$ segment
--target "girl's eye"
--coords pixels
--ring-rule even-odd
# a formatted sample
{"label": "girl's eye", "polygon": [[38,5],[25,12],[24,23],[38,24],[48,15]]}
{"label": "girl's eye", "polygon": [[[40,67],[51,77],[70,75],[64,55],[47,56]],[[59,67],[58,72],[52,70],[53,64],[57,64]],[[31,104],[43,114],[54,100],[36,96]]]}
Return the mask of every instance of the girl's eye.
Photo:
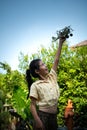
{"label": "girl's eye", "polygon": [[46,64],[43,63],[39,66],[42,66]]}

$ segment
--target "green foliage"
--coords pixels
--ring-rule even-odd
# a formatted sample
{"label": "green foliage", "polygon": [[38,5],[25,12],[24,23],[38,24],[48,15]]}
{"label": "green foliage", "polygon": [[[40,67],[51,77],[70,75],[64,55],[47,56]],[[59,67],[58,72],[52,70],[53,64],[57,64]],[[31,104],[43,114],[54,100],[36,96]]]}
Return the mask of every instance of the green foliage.
{"label": "green foliage", "polygon": [[[64,124],[63,119],[60,123],[60,118],[62,119],[64,116],[64,110],[67,103],[68,99],[72,99],[72,100],[74,104],[75,116],[77,112],[79,115],[80,113],[81,106],[83,106],[87,104],[87,61],[86,59],[87,55],[86,51],[87,53],[87,47],[85,47],[79,48],[73,51],[68,49],[66,45],[66,50],[64,54],[64,50],[61,56],[59,67],[58,78],[58,82],[60,87],[61,93],[61,95],[59,99],[59,104],[58,106],[60,111],[58,115],[59,119],[59,124],[62,125]],[[85,114],[87,118],[87,110],[86,112],[82,112],[84,113],[83,116],[85,116]],[[85,127],[85,123],[83,123],[84,125]],[[81,124],[81,121],[80,122]]]}
{"label": "green foliage", "polygon": [[5,97],[4,93],[0,88],[0,111],[3,109],[3,105],[5,101]]}
{"label": "green foliage", "polygon": [[23,73],[25,73],[27,68],[28,68],[28,55],[24,55],[21,51],[20,54],[18,58],[19,60],[19,66],[18,64],[19,70]]}
{"label": "green foliage", "polygon": [[30,102],[30,100],[27,100],[27,91],[18,86],[15,86],[15,88],[13,92],[12,101],[12,105],[15,110],[16,110],[19,115],[21,115],[22,118],[26,119],[27,118],[31,118],[31,114],[29,110]]}
{"label": "green foliage", "polygon": [[22,88],[18,86],[15,86],[15,88],[13,92],[12,101],[12,105],[13,107],[20,116],[25,120],[26,120],[31,130],[32,130],[32,117],[31,113],[29,109],[30,105],[30,100],[27,100],[27,93],[28,95],[27,90],[25,90]]}
{"label": "green foliage", "polygon": [[10,73],[11,72],[11,68],[9,64],[5,62],[5,63],[0,62],[0,68],[1,68],[7,71],[7,73]]}
{"label": "green foliage", "polygon": [[9,74],[8,71],[6,74],[2,74],[1,77],[0,81],[1,79],[0,87],[2,91],[3,89],[3,91],[5,94],[5,98],[6,98],[8,103],[11,103],[11,99],[13,91],[15,86],[23,86],[21,87],[26,88],[26,85],[25,76],[16,70],[13,71],[12,70]]}
{"label": "green foliage", "polygon": [[[83,118],[83,117],[87,117],[87,111],[85,111],[85,107],[87,106],[87,59],[87,46],[76,48],[73,50],[71,50],[68,46],[68,42],[64,43],[62,50],[59,64],[57,73],[58,77],[58,83],[60,87],[60,97],[58,103],[59,112],[58,115],[58,122],[59,126],[63,126],[64,124],[64,113],[65,107],[67,104],[68,99],[70,99],[73,101],[75,114],[76,117],[76,114],[83,116],[80,121],[81,122]],[[28,63],[33,59],[37,58],[41,58],[43,61],[43,62],[47,64],[49,70],[51,69],[54,58],[58,44],[56,43],[52,43],[50,47],[47,49],[42,46],[41,45],[41,50],[40,50],[36,53],[32,54],[30,57],[28,55],[24,55],[23,53],[20,54],[19,61],[20,62],[19,67],[22,73],[16,70],[14,71],[11,70],[9,74],[7,70],[7,73],[5,74],[0,74],[0,89],[6,94],[5,96],[8,100],[22,117],[25,118],[29,115],[30,118],[32,118],[29,110],[30,100],[26,100],[27,95],[28,91],[27,86],[25,79],[25,72],[28,67]],[[83,124],[85,125],[84,121],[83,119]],[[83,113],[83,115],[80,114]],[[12,101],[11,99],[12,97]]]}

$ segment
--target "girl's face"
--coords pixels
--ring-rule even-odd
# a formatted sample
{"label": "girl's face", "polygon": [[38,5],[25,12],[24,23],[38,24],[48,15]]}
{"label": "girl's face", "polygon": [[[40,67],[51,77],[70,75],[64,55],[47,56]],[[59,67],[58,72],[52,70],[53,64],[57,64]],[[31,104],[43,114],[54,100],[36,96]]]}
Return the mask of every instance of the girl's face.
{"label": "girl's face", "polygon": [[48,70],[47,66],[41,61],[39,63],[39,68],[38,73],[40,77],[42,77],[40,76],[47,77],[45,76],[49,73]]}

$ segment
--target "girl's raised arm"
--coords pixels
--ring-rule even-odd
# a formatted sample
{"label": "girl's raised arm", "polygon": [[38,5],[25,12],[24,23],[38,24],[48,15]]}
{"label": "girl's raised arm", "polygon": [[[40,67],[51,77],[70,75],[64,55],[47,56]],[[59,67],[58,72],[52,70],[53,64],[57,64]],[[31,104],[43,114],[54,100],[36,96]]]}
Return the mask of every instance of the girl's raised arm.
{"label": "girl's raised arm", "polygon": [[59,61],[60,56],[63,43],[66,39],[64,38],[60,38],[59,41],[59,45],[55,56],[53,66],[52,67],[54,71],[57,71],[57,68]]}

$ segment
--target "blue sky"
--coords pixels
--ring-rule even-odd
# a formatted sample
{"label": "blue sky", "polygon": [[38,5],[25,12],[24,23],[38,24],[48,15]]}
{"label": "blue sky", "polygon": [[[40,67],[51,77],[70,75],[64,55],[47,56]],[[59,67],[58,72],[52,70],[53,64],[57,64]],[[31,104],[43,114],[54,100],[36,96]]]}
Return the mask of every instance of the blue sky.
{"label": "blue sky", "polygon": [[73,33],[74,35],[73,37],[68,39],[71,45],[78,43],[84,40],[87,40],[87,0],[0,0],[0,61],[2,62],[6,62],[10,65],[12,69],[17,69],[18,63],[18,57],[21,51],[22,52],[26,55],[26,54],[31,55],[32,53],[37,51],[42,44],[46,47],[48,47],[51,43],[51,38],[52,36],[56,36],[56,31],[65,27],[65,26],[72,25],[70,26],[74,29]]}

